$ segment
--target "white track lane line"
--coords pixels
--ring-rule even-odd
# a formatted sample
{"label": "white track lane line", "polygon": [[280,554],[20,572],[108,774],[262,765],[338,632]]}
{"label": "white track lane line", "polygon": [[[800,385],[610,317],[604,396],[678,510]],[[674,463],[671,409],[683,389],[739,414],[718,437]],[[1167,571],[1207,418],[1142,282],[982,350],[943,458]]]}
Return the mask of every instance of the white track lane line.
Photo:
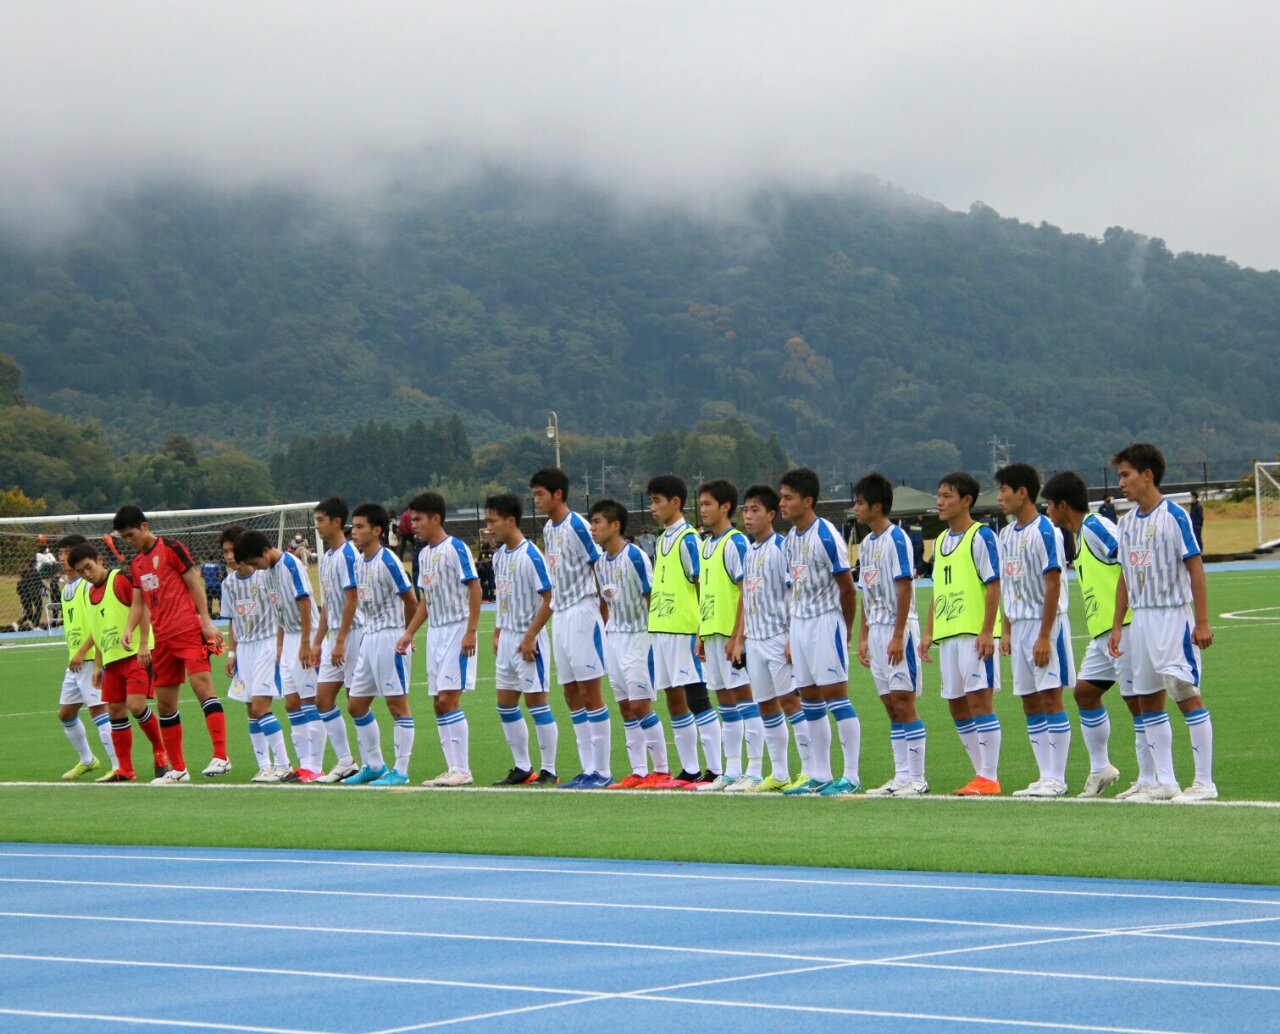
{"label": "white track lane line", "polygon": [[8,1015],[35,1018],[86,1020],[103,1023],[114,1023],[168,1027],[187,1029],[245,1032],[252,1034],[327,1034],[321,1031],[230,1024],[207,1021],[187,1021],[123,1015],[44,1010],[29,1010],[5,1007],[0,1007],[0,1015]]}

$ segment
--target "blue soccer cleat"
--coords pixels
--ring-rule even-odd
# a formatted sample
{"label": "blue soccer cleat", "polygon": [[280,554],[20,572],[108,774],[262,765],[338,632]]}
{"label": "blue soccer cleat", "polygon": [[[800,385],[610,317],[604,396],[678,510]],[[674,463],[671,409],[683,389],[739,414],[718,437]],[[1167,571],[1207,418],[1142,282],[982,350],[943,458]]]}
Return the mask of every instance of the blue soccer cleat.
{"label": "blue soccer cleat", "polygon": [[587,789],[589,782],[593,779],[593,774],[584,772],[574,777],[571,781],[565,784],[561,784],[557,789],[564,790],[575,789]]}
{"label": "blue soccer cleat", "polygon": [[343,785],[355,785],[370,784],[386,775],[388,771],[385,765],[377,769],[366,765],[355,774],[343,780]]}
{"label": "blue soccer cleat", "polygon": [[397,786],[405,785],[409,783],[409,777],[392,768],[385,770],[385,774],[369,783],[370,786],[380,787]]}
{"label": "blue soccer cleat", "polygon": [[810,777],[808,781],[798,786],[794,786],[783,791],[785,796],[795,796],[816,794],[821,792],[829,784],[825,781],[821,781]]}
{"label": "blue soccer cleat", "polygon": [[819,795],[831,797],[849,796],[862,793],[861,783],[854,783],[844,777],[833,781],[818,791]]}

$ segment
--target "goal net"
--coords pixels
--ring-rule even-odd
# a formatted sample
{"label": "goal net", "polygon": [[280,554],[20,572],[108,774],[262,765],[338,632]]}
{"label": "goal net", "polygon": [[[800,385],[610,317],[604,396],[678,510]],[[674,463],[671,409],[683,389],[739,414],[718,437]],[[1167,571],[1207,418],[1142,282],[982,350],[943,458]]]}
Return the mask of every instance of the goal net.
{"label": "goal net", "polygon": [[[113,513],[0,519],[0,634],[31,630],[54,634],[61,630],[62,569],[54,546],[63,535],[80,534],[97,546],[106,566],[125,568],[134,554],[112,530]],[[204,581],[212,615],[217,613],[220,580],[225,571],[218,539],[223,529],[233,523],[261,531],[281,549],[291,549],[310,564],[315,564],[319,546],[314,525],[314,502],[304,502],[270,506],[146,512],[152,533],[177,538],[188,547]]]}
{"label": "goal net", "polygon": [[1272,547],[1280,544],[1280,462],[1255,462],[1255,485],[1258,544],[1260,548]]}

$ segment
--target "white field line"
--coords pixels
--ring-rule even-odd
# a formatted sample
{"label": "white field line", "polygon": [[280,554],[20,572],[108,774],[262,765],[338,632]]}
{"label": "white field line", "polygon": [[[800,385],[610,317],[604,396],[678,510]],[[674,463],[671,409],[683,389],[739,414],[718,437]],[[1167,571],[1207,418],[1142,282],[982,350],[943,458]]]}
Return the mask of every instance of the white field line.
{"label": "white field line", "polygon": [[4,1007],[0,1007],[0,1015],[6,1015],[37,1018],[85,1020],[101,1023],[116,1023],[189,1029],[246,1032],[250,1034],[325,1034],[319,1031],[231,1024],[208,1021],[190,1021],[110,1014],[44,1010],[32,1010]]}
{"label": "white field line", "polygon": [[239,850],[233,855],[168,854],[96,850],[60,851],[11,850],[0,844],[0,857],[164,862],[259,866],[264,865],[369,869],[551,875],[685,881],[699,881],[837,887],[950,891],[1054,896],[1259,905],[1280,908],[1280,897],[1259,899],[1243,897],[1031,887],[989,886],[984,883],[960,884],[798,876],[739,875],[715,873],[682,873],[596,867],[586,868],[408,861],[402,862],[298,858],[251,854]]}

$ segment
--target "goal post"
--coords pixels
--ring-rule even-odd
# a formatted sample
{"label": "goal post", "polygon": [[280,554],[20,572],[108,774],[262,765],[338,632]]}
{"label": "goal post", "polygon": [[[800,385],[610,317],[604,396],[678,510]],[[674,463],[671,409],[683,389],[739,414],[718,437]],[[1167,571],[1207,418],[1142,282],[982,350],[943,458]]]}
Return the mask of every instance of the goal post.
{"label": "goal post", "polygon": [[[53,547],[64,535],[79,534],[97,545],[107,567],[126,567],[133,554],[125,543],[112,532],[113,513],[0,518],[0,633],[37,630],[55,634],[61,628],[61,567]],[[288,548],[298,536],[310,563],[314,563],[322,550],[314,525],[315,501],[257,506],[183,510],[145,511],[152,533],[176,537],[188,547],[198,568],[208,564],[222,564],[219,536],[226,526],[237,523],[262,532],[279,548]],[[217,585],[205,582],[212,601],[219,599]]]}
{"label": "goal post", "polygon": [[1260,462],[1254,463],[1254,473],[1258,548],[1268,548],[1280,545],[1280,461]]}

